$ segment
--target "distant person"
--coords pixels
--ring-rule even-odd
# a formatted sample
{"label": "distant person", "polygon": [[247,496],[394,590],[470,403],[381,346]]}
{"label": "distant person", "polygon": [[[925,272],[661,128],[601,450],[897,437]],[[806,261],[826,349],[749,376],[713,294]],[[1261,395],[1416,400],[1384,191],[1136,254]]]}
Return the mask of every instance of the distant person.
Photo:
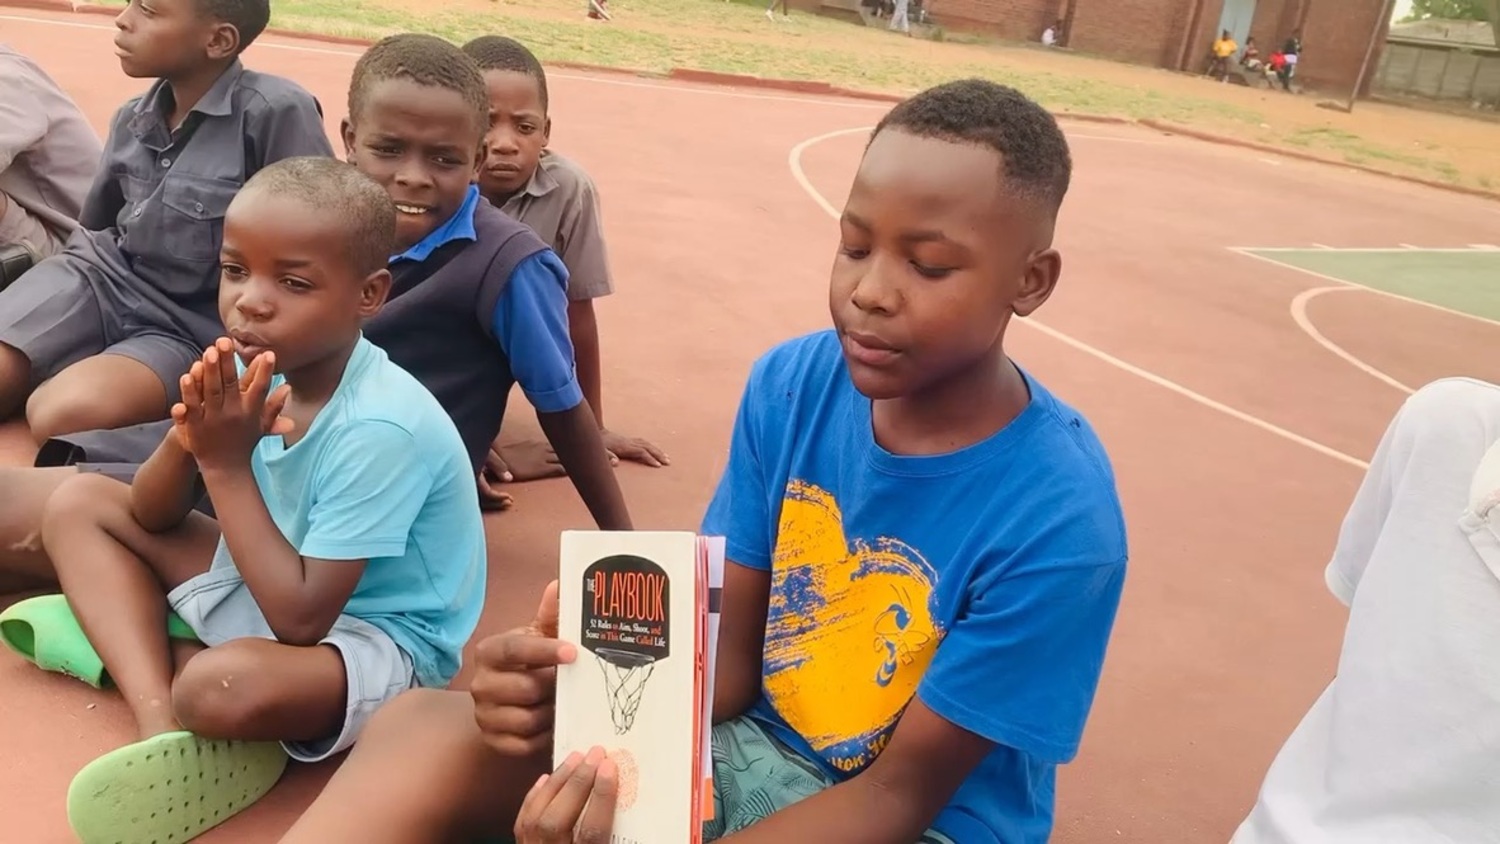
{"label": "distant person", "polygon": [[1212,56],[1208,72],[1209,76],[1216,78],[1222,82],[1227,81],[1229,59],[1240,49],[1228,29],[1222,31],[1220,38],[1213,43],[1212,50]]}
{"label": "distant person", "polygon": [[894,9],[889,27],[890,30],[902,32],[909,35],[910,33],[909,20],[909,0],[895,0],[895,4]]}
{"label": "distant person", "polygon": [[0,290],[37,262],[58,252],[78,225],[84,201],[94,180],[102,154],[101,141],[73,100],[34,61],[0,42]]}
{"label": "distant person", "polygon": [[1261,59],[1254,37],[1247,38],[1245,47],[1240,59],[1241,65],[1250,73],[1259,74],[1263,72],[1265,64]]}
{"label": "distant person", "polygon": [[1387,429],[1343,521],[1324,579],[1336,598],[1349,608],[1342,647],[1329,683],[1284,744],[1266,774],[1257,801],[1233,838],[1233,844],[1448,844],[1496,841],[1500,818],[1494,785],[1500,781],[1500,731],[1495,713],[1500,699],[1500,666],[1491,652],[1500,630],[1500,386],[1455,377],[1428,384],[1407,399]]}
{"label": "distant person", "polygon": [[1059,46],[1061,40],[1063,29],[1063,21],[1060,19],[1053,24],[1046,28],[1043,33],[1041,38],[1041,42],[1044,46],[1049,47]]}
{"label": "distant person", "polygon": [[789,19],[789,10],[787,4],[787,0],[771,0],[765,12],[765,16],[770,20],[775,20],[774,11],[780,5],[783,20]]}

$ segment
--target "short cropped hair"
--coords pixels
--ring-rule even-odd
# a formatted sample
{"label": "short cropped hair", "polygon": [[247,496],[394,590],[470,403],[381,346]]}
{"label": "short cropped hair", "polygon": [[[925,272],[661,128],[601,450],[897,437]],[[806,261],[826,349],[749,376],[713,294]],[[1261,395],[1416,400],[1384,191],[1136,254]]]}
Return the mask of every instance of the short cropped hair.
{"label": "short cropped hair", "polygon": [[303,156],[281,159],[263,168],[248,180],[242,189],[241,194],[267,193],[303,203],[331,219],[343,221],[347,238],[343,245],[352,269],[361,279],[387,266],[395,241],[396,213],[390,195],[378,183],[352,165],[334,158],[319,156]]}
{"label": "short cropped hair", "polygon": [[239,33],[239,47],[241,51],[248,47],[263,33],[269,22],[270,14],[270,0],[196,0],[201,13],[217,20],[233,25]]}
{"label": "short cropped hair", "polygon": [[389,36],[372,45],[356,63],[351,80],[349,94],[349,120],[358,123],[370,91],[379,82],[396,79],[406,79],[420,85],[444,88],[456,92],[474,109],[477,131],[481,136],[489,126],[489,106],[487,90],[478,66],[455,45],[438,37],[425,34],[406,33]]}
{"label": "short cropped hair", "polygon": [[520,73],[532,77],[538,86],[540,104],[545,114],[548,108],[549,98],[545,72],[540,62],[529,49],[514,39],[501,36],[481,36],[470,41],[462,47],[463,52],[470,56],[483,71],[495,70]]}
{"label": "short cropped hair", "polygon": [[1067,141],[1052,114],[1017,90],[982,79],[965,79],[942,84],[917,94],[895,106],[878,124],[870,140],[886,130],[899,130],[912,135],[987,147],[998,153],[1003,161],[1003,175],[1008,190],[1019,197],[1044,201],[1055,213],[1067,192],[1071,176],[1071,158]]}

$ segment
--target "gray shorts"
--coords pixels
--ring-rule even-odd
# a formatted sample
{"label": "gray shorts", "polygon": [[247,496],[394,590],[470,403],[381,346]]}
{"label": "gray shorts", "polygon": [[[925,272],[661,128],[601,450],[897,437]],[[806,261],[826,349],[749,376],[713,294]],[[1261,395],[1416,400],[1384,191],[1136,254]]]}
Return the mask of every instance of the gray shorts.
{"label": "gray shorts", "polygon": [[85,257],[89,250],[73,248],[86,233],[77,231],[66,250],[39,263],[0,293],[0,342],[22,351],[31,363],[33,385],[41,383],[82,359],[102,354],[120,355],[145,364],[161,379],[171,403],[179,399],[178,380],[202,354],[203,347],[187,324],[203,322],[196,315],[182,320],[131,290],[132,283],[117,277],[115,272]]}
{"label": "gray shorts", "polygon": [[[366,621],[342,614],[322,642],[337,648],[343,659],[347,683],[345,720],[338,735],[310,743],[282,743],[291,758],[308,763],[320,761],[349,748],[379,707],[416,683],[411,658],[384,632]],[[248,588],[236,570],[222,567],[198,576],[175,588],[167,597],[169,605],[210,648],[238,638],[276,638]]]}

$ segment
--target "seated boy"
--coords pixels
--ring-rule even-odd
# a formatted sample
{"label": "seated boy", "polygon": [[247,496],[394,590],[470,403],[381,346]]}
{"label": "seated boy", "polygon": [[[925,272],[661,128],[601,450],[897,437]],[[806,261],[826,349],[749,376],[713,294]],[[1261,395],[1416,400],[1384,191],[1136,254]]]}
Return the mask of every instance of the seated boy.
{"label": "seated boy", "polygon": [[77,226],[82,204],[98,169],[102,149],[97,135],[73,100],[35,63],[6,44],[0,43],[0,290],[13,281],[34,262],[57,253]]}
{"label": "seated boy", "polygon": [[[462,648],[477,624],[484,595],[485,541],[468,459],[453,423],[426,389],[361,335],[361,324],[384,306],[391,280],[387,265],[397,214],[379,184],[334,158],[285,159],[258,172],[231,203],[225,218],[219,303],[226,332],[182,378],[171,431],[129,487],[101,476],[81,475],[59,489],[48,505],[42,532],[68,601],[135,717],[140,740],[84,767],[69,792],[69,819],[86,844],[113,840],[126,828],[132,840],[182,840],[231,816],[273,786],[286,760],[262,742],[279,741],[299,761],[318,761],[348,747],[380,704],[412,685],[444,687],[459,669]],[[175,612],[206,647],[169,645],[167,609]],[[200,481],[216,505],[218,523],[192,510]]]}
{"label": "seated boy", "polygon": [[[1002,345],[1009,322],[1033,313],[1051,294],[1062,264],[1051,237],[1072,168],[1067,144],[1052,116],[1015,90],[970,79],[939,86],[896,106],[875,129],[849,195],[829,291],[834,329],[782,344],[755,364],[735,423],[728,466],[704,522],[704,532],[726,536],[728,553],[714,707],[715,816],[704,837],[745,842],[1042,844],[1052,829],[1054,769],[1074,756],[1095,689],[1126,570],[1126,536],[1110,463],[1087,421],[1011,362]],[[521,842],[552,841],[545,829],[572,830],[578,805],[539,799],[517,820],[524,795],[551,766],[553,666],[573,659],[577,650],[557,642],[555,587],[530,626],[483,641],[471,694],[406,694],[376,718],[359,746],[283,843],[460,841],[515,832]],[[587,756],[577,779],[609,800],[609,767]],[[608,812],[585,819],[576,840],[609,841]],[[536,805],[557,811],[540,823]]]}
{"label": "seated boy", "polygon": [[[580,165],[546,148],[550,137],[549,99],[544,68],[527,48],[511,38],[484,36],[471,41],[462,48],[483,69],[490,106],[490,130],[487,136],[487,156],[478,182],[485,197],[508,215],[528,225],[559,254],[568,271],[568,329],[575,352],[578,378],[610,455],[656,467],[669,462],[660,448],[645,440],[611,432],[604,424],[599,334],[593,300],[613,293],[596,187]],[[566,473],[546,443],[524,442],[501,449],[498,442],[489,469],[495,481],[523,481]],[[489,490],[490,501],[501,501],[500,492]]]}
{"label": "seated boy", "polygon": [[[481,201],[474,186],[489,109],[479,69],[455,46],[434,36],[406,34],[388,37],[367,50],[355,66],[343,134],[349,162],[384,186],[398,210],[398,228],[390,270],[394,278],[390,302],[365,326],[365,336],[430,389],[458,427],[476,474],[481,471],[515,383],[540,408],[539,421],[600,529],[629,530],[630,517],[600,441],[598,426],[576,383],[566,325],[566,271],[557,256],[530,229]],[[49,440],[37,455],[38,468],[0,468],[0,592],[45,586],[52,580],[52,567],[36,538],[42,507],[57,486],[78,473],[103,473],[127,481],[160,442],[171,422],[81,433]],[[22,604],[6,616],[27,612]]]}
{"label": "seated boy", "polygon": [[1233,844],[1444,844],[1493,841],[1500,826],[1500,803],[1494,799],[1494,783],[1500,780],[1500,738],[1494,713],[1500,697],[1500,674],[1488,648],[1500,635],[1500,426],[1500,386],[1464,378],[1448,378],[1427,385],[1408,398],[1386,430],[1344,520],[1324,576],[1330,589],[1349,609],[1342,648],[1330,682],[1283,745],[1266,775],[1255,804],[1233,837]]}
{"label": "seated boy", "polygon": [[82,234],[0,293],[0,420],[10,416],[25,402],[27,419],[38,443],[58,434],[163,419],[177,396],[177,379],[220,332],[214,294],[224,210],[244,180],[268,163],[293,155],[332,155],[315,98],[293,82],[243,69],[238,56],[263,31],[269,16],[267,0],[152,0],[130,3],[117,17],[116,51],[127,76],[157,80],[144,94],[126,103],[114,116],[99,172],[81,210]]}

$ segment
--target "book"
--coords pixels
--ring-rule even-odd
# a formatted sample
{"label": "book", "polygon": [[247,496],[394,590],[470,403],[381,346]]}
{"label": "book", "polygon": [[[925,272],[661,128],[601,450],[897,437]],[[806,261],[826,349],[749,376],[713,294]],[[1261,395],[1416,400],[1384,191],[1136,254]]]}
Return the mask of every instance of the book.
{"label": "book", "polygon": [[562,534],[559,570],[559,638],[578,646],[578,660],[557,670],[554,765],[569,754],[603,746],[617,767],[620,785],[611,844],[701,844],[701,824],[713,816],[711,743],[713,683],[724,560],[724,539],[687,532],[618,531],[567,531]]}

